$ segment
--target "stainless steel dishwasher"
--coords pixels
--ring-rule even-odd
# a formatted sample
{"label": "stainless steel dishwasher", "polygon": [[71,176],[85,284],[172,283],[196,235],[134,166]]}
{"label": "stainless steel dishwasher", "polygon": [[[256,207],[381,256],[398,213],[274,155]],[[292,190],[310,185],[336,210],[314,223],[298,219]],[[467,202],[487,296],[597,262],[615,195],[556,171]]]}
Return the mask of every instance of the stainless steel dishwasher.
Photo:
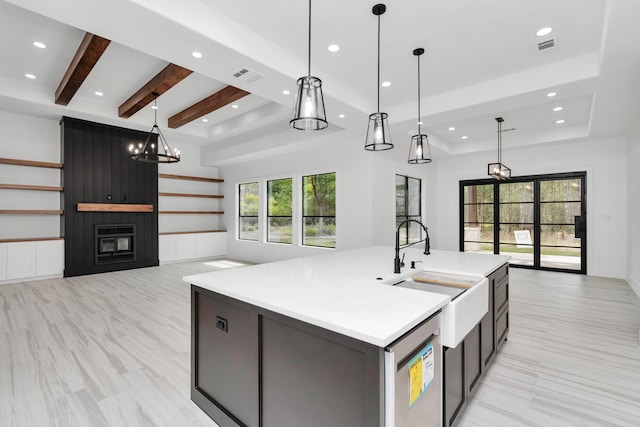
{"label": "stainless steel dishwasher", "polygon": [[439,311],[397,340],[385,349],[385,427],[425,427],[429,426],[438,427],[442,426],[442,347],[440,339],[441,316]]}

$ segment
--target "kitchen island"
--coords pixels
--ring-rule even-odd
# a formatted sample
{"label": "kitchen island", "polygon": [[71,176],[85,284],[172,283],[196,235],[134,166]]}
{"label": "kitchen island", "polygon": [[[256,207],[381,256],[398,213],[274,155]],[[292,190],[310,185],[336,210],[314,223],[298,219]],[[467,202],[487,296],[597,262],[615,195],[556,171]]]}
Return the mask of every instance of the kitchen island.
{"label": "kitchen island", "polygon": [[[432,255],[425,257],[418,248],[404,249],[407,265],[399,274],[393,274],[393,247],[370,247],[204,274],[184,277],[192,286],[192,399],[221,426],[342,425],[393,426],[398,410],[390,396],[390,349],[415,331],[434,326],[440,330],[440,312],[452,303],[450,295],[392,286],[409,279],[420,270],[486,278],[504,266],[509,257],[432,250]],[[442,404],[440,400],[442,386],[437,375],[411,395],[407,393],[408,406],[432,400],[429,425],[441,425]],[[488,311],[489,291],[484,291],[485,307],[475,323],[479,325],[482,314]],[[442,372],[441,352],[435,352],[435,370]],[[408,268],[410,261],[416,261],[416,269]],[[421,351],[428,348],[420,341]]]}

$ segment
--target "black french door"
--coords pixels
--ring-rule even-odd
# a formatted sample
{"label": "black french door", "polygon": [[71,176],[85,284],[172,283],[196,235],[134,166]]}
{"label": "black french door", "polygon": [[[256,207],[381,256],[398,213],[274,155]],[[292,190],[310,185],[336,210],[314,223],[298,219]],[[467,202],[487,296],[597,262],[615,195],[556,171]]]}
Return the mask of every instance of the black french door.
{"label": "black french door", "polygon": [[586,171],[512,178],[508,181],[496,181],[492,179],[460,182],[460,251],[511,255],[510,265],[545,270],[574,272],[586,275],[586,250],[587,246],[586,217]]}

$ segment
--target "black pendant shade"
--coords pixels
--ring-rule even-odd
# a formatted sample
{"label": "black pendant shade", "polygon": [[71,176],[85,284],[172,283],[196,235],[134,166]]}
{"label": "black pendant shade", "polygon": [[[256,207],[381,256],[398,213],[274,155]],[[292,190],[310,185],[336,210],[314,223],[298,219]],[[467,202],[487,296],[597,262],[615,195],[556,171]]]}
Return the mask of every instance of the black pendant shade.
{"label": "black pendant shade", "polygon": [[427,134],[421,134],[421,127],[422,121],[421,116],[421,112],[420,71],[420,57],[424,52],[424,48],[418,48],[413,51],[413,55],[417,56],[417,62],[418,66],[417,70],[418,76],[418,134],[412,136],[411,141],[408,160],[408,164],[420,164],[429,163],[432,161],[429,143]]}
{"label": "black pendant shade", "polygon": [[328,125],[326,118],[322,89],[322,82],[319,78],[311,76],[310,63],[311,65],[311,0],[309,0],[308,47],[308,72],[307,76],[299,78],[297,82],[298,86],[297,94],[293,112],[293,117],[289,123],[292,128],[300,130],[320,130],[325,129]]}
{"label": "black pendant shade", "polygon": [[175,163],[180,161],[180,151],[176,149],[171,149],[160,129],[157,123],[157,105],[156,101],[159,94],[154,92],[154,123],[144,143],[139,143],[137,147],[133,144],[129,145],[130,159],[148,163]]}
{"label": "black pendant shade", "polygon": [[378,42],[377,65],[378,74],[377,81],[377,112],[370,115],[369,120],[364,150],[373,151],[381,151],[388,150],[393,148],[387,119],[388,117],[387,113],[380,112],[380,15],[384,14],[387,7],[383,4],[376,4],[372,9],[372,13],[378,17]]}

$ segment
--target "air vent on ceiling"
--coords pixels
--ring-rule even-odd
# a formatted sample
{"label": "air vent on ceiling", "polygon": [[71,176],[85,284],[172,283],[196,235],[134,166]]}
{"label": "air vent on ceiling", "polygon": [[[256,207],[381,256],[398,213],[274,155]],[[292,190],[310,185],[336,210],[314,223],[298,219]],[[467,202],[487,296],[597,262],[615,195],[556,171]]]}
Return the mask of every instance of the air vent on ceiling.
{"label": "air vent on ceiling", "polygon": [[263,75],[255,71],[245,68],[243,68],[234,74],[233,76],[242,80],[246,82],[253,82],[263,77]]}
{"label": "air vent on ceiling", "polygon": [[538,50],[541,52],[548,51],[548,50],[553,48],[556,46],[556,42],[555,38],[552,38],[538,43]]}

